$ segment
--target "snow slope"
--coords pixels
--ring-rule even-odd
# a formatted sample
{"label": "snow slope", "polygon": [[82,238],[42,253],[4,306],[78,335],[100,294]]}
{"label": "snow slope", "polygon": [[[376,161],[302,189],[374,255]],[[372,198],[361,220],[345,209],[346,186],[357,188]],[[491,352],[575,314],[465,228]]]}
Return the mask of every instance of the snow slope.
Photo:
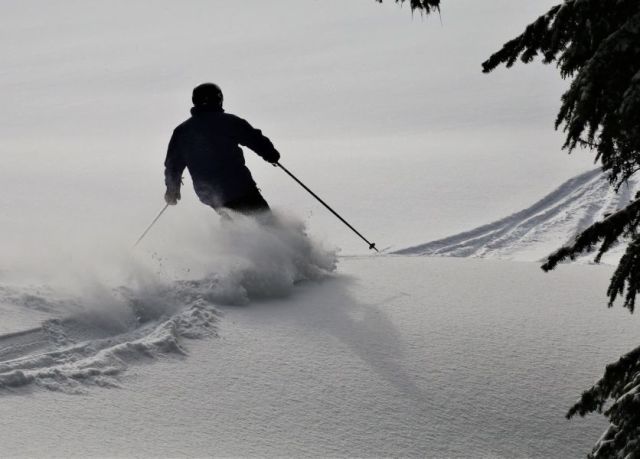
{"label": "snow slope", "polygon": [[570,241],[581,231],[604,216],[625,206],[633,197],[638,188],[638,181],[632,181],[616,193],[601,170],[596,169],[574,177],[531,206],[500,220],[452,236],[396,251],[396,254],[413,255],[500,258],[531,261],[539,260],[563,244]]}
{"label": "snow slope", "polygon": [[552,275],[542,273],[534,264],[447,258],[385,256],[342,259],[339,274],[295,285],[287,297],[257,298],[242,306],[217,305],[216,334],[180,344],[185,353],[146,355],[114,378],[120,388],[85,386],[86,395],[72,396],[58,390],[42,390],[34,384],[1,392],[0,443],[4,456],[111,457],[202,457],[207,456],[380,457],[583,457],[607,425],[601,416],[567,421],[563,415],[578,395],[600,375],[605,365],[637,342],[638,324],[622,309],[608,310],[599,299],[611,270],[603,266],[568,265]]}
{"label": "snow slope", "polygon": [[[203,240],[192,234],[179,249],[186,252],[187,271],[165,246],[162,255],[140,253],[158,264],[158,272],[143,271],[126,283],[97,285],[72,294],[56,285],[11,284],[3,273],[0,298],[6,319],[19,318],[0,338],[0,445],[5,456],[103,457],[284,456],[538,457],[582,457],[606,426],[603,417],[568,422],[562,417],[579,393],[597,378],[605,364],[635,344],[639,326],[623,310],[608,311],[600,298],[611,270],[601,266],[570,266],[546,276],[533,264],[431,257],[377,256],[342,258],[340,272],[336,274],[336,256],[308,239],[300,222],[285,219],[269,224],[246,219],[217,227]],[[201,267],[194,249],[207,261]]]}

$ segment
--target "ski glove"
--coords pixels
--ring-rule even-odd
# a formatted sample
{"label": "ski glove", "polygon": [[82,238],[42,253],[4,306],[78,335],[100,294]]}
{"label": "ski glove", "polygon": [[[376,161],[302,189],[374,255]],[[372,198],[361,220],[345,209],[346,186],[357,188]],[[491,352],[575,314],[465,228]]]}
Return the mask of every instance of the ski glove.
{"label": "ski glove", "polygon": [[269,163],[276,165],[280,158],[280,154],[274,149],[272,153],[272,154],[268,155],[270,156],[265,158]]}
{"label": "ski glove", "polygon": [[173,190],[167,189],[167,190],[164,197],[165,198],[165,202],[169,205],[176,205],[181,198],[180,190]]}

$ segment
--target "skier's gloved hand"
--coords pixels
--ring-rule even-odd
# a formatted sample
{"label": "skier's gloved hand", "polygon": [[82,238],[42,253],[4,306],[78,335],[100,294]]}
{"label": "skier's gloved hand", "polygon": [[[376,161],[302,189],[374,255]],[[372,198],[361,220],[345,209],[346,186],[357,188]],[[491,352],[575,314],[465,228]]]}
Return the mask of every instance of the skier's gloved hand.
{"label": "skier's gloved hand", "polygon": [[280,158],[280,154],[275,149],[272,154],[267,158],[265,158],[268,162],[274,165],[278,162]]}
{"label": "skier's gloved hand", "polygon": [[167,190],[164,197],[165,198],[165,202],[170,205],[176,205],[181,198],[180,190],[173,190],[167,189]]}

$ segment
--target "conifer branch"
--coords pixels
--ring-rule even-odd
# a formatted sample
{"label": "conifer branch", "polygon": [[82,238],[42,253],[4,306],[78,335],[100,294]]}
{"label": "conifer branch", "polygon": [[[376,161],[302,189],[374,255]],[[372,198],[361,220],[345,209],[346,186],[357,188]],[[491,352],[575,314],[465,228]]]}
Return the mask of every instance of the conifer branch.
{"label": "conifer branch", "polygon": [[640,290],[640,238],[637,234],[628,246],[613,275],[607,293],[609,300],[609,308],[613,305],[617,297],[623,295],[626,290],[623,306],[633,312],[634,310],[636,297]]}
{"label": "conifer branch", "polygon": [[518,59],[527,64],[538,55],[542,55],[544,64],[555,62],[564,78],[574,78],[568,91],[563,95],[560,109],[556,119],[556,128],[562,127],[566,135],[564,147],[570,151],[581,145],[590,145],[596,152],[596,160],[600,160],[612,183],[619,186],[629,178],[640,162],[640,3],[636,0],[620,0],[613,2],[598,0],[566,0],[563,4],[555,6],[527,27],[521,35],[510,41],[483,63],[483,70],[486,74],[503,64],[510,68]]}
{"label": "conifer branch", "polygon": [[576,415],[583,416],[593,412],[602,413],[606,403],[611,399],[616,400],[605,412],[611,421],[611,425],[595,446],[589,457],[596,458],[621,457],[637,457],[631,455],[640,453],[640,346],[620,358],[617,362],[607,365],[604,376],[591,388],[583,393],[579,401],[571,407],[566,416],[569,420]]}
{"label": "conifer branch", "polygon": [[[399,0],[395,0],[396,3],[403,4],[407,1],[409,1],[410,5],[412,11],[420,11],[424,13],[429,14],[433,12],[440,12],[440,0]],[[383,3],[383,0],[375,0],[379,3]]]}
{"label": "conifer branch", "polygon": [[546,261],[542,266],[543,271],[549,271],[555,268],[559,262],[569,259],[573,260],[579,255],[586,252],[592,251],[595,245],[602,241],[602,245],[596,257],[596,261],[599,262],[601,258],[612,246],[616,242],[622,237],[635,237],[638,224],[640,224],[640,199],[637,199],[623,209],[616,212],[607,217],[603,220],[592,225],[577,236],[573,243],[562,247],[547,257]]}

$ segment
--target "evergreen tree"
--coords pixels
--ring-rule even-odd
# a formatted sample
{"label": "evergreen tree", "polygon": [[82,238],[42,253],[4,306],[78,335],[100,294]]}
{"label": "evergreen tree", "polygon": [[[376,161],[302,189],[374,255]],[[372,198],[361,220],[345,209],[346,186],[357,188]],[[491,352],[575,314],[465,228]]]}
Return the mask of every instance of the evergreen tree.
{"label": "evergreen tree", "polygon": [[[503,64],[510,68],[518,60],[528,64],[540,55],[543,63],[556,63],[562,77],[572,79],[570,87],[562,97],[555,125],[566,133],[565,148],[571,152],[577,147],[584,147],[595,151],[595,160],[600,161],[613,186],[618,188],[640,169],[640,0],[565,0],[527,26],[521,35],[506,43],[482,65],[485,74]],[[567,412],[567,417],[603,411],[612,423],[589,455],[594,458],[617,457],[640,457],[640,346],[607,367],[603,378],[582,395],[581,399]],[[613,275],[608,289],[609,307],[620,296],[624,297],[623,306],[633,312],[637,295],[640,291],[640,192],[628,206],[586,229],[570,244],[551,254],[541,268],[548,272],[559,263],[598,247],[596,260],[622,239],[629,243]],[[411,0],[411,7],[428,13],[439,8],[438,0]],[[606,403],[611,400],[611,405],[604,410]]]}
{"label": "evergreen tree", "polygon": [[[565,0],[529,25],[521,35],[508,42],[482,65],[485,73],[504,63],[509,68],[519,59],[527,64],[540,54],[544,63],[556,63],[563,78],[573,78],[570,87],[563,96],[555,125],[562,128],[566,134],[565,148],[570,151],[579,146],[594,150],[612,184],[618,188],[640,169],[640,0]],[[611,422],[609,429],[597,442],[589,457],[635,457],[640,454],[640,346],[607,367],[603,378],[582,395],[581,399],[567,413],[568,418],[595,412],[602,412],[607,401],[614,401],[604,412]],[[628,206],[586,229],[570,244],[551,254],[541,268],[548,272],[559,263],[593,249],[599,244],[596,261],[622,238],[629,243],[614,273],[607,292],[611,307],[618,296],[624,295],[623,305],[633,313],[636,296],[640,290],[640,195]]]}

